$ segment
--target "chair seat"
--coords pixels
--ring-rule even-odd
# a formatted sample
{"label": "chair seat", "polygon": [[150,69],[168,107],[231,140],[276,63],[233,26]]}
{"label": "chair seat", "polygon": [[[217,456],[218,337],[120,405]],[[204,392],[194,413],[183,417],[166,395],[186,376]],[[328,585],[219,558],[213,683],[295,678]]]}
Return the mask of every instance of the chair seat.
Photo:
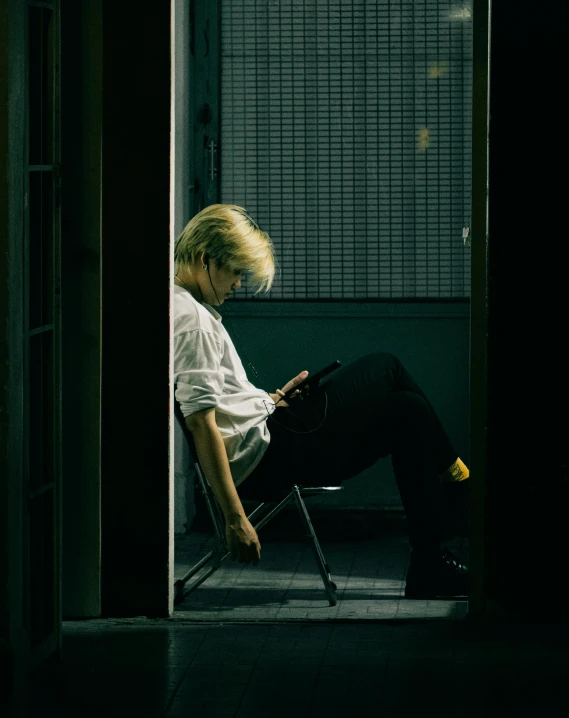
{"label": "chair seat", "polygon": [[304,487],[300,485],[298,486],[300,493],[304,496],[310,496],[323,494],[336,491],[342,490],[345,488],[342,486],[330,486],[314,487],[310,486]]}

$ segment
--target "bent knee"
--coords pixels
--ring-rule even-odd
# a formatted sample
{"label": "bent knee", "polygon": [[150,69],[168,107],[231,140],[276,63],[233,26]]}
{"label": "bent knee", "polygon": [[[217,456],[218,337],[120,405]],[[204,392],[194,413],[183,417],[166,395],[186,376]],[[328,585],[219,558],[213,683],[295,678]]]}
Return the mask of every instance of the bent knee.
{"label": "bent knee", "polygon": [[401,362],[399,360],[393,353],[384,351],[378,351],[376,352],[372,352],[367,356],[371,359],[369,360],[382,365],[393,367]]}

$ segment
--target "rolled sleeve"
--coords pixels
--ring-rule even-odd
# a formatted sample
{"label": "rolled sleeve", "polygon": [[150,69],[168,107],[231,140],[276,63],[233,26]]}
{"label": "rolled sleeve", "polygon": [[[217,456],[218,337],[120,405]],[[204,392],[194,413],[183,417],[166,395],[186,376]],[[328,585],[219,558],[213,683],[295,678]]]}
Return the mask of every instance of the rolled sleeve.
{"label": "rolled sleeve", "polygon": [[182,413],[185,417],[199,411],[217,406],[223,391],[224,377],[220,367],[222,350],[220,345],[212,334],[201,329],[197,329],[174,336],[174,345],[175,398],[179,402]]}

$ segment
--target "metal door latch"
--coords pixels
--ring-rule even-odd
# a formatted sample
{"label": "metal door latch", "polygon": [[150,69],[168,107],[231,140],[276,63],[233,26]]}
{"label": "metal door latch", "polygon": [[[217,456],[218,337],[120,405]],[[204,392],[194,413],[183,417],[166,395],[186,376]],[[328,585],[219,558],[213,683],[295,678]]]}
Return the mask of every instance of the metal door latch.
{"label": "metal door latch", "polygon": [[208,148],[210,156],[210,169],[209,176],[210,180],[214,180],[217,174],[216,159],[217,150],[217,146],[212,139],[208,144]]}

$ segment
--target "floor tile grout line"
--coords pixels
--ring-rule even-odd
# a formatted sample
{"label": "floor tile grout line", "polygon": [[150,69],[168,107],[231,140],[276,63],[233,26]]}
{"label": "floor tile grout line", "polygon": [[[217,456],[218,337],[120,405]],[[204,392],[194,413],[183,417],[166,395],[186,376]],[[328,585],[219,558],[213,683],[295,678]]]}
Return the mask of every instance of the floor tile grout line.
{"label": "floor tile grout line", "polygon": [[[283,606],[282,604],[287,596],[286,595],[291,589],[292,584],[293,584],[299,568],[301,564],[306,551],[310,548],[308,545],[305,545],[302,550],[298,552],[298,557],[294,569],[291,573],[286,590],[285,589],[283,600],[281,601],[281,605],[277,611],[277,618]],[[317,570],[316,566],[314,570]]]}
{"label": "floor tile grout line", "polygon": [[322,671],[323,665],[325,659],[326,653],[330,644],[332,636],[334,632],[334,628],[333,625],[328,633],[326,643],[321,653],[321,656],[319,662],[317,674],[313,684],[311,692],[307,702],[307,708],[313,707],[313,699],[316,691],[316,687],[317,683]]}
{"label": "floor tile grout line", "polygon": [[[356,552],[357,551],[353,550],[348,572],[345,583],[343,590],[342,588],[341,596],[338,597],[338,603],[344,600],[345,595],[349,581],[352,575],[353,570],[356,559]],[[338,614],[339,607],[336,612]]]}
{"label": "floor tile grout line", "polygon": [[167,702],[165,712],[165,716],[167,715],[171,705],[180,687],[191,668],[192,665],[195,658],[198,654],[204,643],[210,631],[206,629],[197,647],[192,660],[188,664],[170,698]]}
{"label": "floor tile grout line", "polygon": [[405,578],[407,574],[409,568],[410,560],[410,552],[411,550],[409,546],[407,553],[407,557],[404,566],[402,581],[399,598],[397,603],[397,607],[395,617],[396,618],[400,611],[401,606],[401,602],[405,597],[405,582],[406,584]]}
{"label": "floor tile grout line", "polygon": [[[244,685],[237,705],[233,713],[233,716],[237,717],[242,706],[248,688],[252,680],[253,676],[255,672],[261,656],[261,651],[260,649],[256,659],[251,669],[247,680]],[[263,646],[264,646],[267,640],[266,637]],[[270,630],[268,633],[270,634]]]}

